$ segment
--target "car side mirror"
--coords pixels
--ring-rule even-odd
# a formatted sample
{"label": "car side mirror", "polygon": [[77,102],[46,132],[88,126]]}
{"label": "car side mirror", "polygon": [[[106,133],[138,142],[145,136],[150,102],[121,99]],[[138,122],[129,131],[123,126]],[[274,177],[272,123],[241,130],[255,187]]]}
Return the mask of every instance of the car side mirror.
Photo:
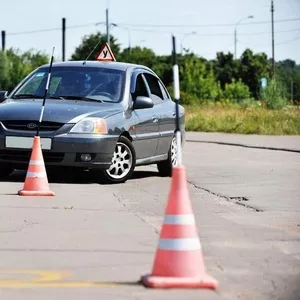
{"label": "car side mirror", "polygon": [[155,105],[154,104],[151,98],[144,96],[139,96],[134,100],[133,109],[142,109],[151,108]]}
{"label": "car side mirror", "polygon": [[0,91],[0,103],[1,103],[7,99],[8,95],[8,91]]}

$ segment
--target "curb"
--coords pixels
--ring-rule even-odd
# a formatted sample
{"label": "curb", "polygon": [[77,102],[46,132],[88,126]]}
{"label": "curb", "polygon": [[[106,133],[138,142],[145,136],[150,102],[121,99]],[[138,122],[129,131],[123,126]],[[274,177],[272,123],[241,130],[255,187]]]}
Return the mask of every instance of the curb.
{"label": "curb", "polygon": [[234,146],[247,148],[251,148],[267,150],[278,151],[292,152],[296,153],[300,153],[300,148],[299,150],[295,149],[283,148],[274,147],[262,146],[258,146],[235,143],[225,142],[212,141],[198,140],[186,139],[186,142],[201,143],[207,143],[223,145]]}

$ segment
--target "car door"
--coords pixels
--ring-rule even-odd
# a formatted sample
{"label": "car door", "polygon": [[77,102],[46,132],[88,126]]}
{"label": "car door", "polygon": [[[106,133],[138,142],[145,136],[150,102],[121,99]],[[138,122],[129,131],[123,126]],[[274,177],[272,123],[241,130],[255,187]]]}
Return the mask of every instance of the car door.
{"label": "car door", "polygon": [[[155,106],[151,108],[143,109],[135,109],[134,112],[137,116],[138,120],[135,126],[135,136],[134,145],[136,152],[136,156],[137,160],[145,158],[153,157],[156,153],[158,143],[159,135],[159,127],[158,123],[157,110]],[[133,102],[137,96],[145,96],[149,97],[149,91],[142,71],[136,76],[135,89],[132,94],[132,98]]]}
{"label": "car door", "polygon": [[162,82],[154,75],[149,73],[145,73],[145,78],[147,81],[151,94],[150,96],[154,103],[155,108],[155,112],[158,117],[159,132],[160,134],[158,141],[158,147],[157,145],[156,155],[160,155],[165,154],[168,152],[175,129],[175,104],[170,98]]}

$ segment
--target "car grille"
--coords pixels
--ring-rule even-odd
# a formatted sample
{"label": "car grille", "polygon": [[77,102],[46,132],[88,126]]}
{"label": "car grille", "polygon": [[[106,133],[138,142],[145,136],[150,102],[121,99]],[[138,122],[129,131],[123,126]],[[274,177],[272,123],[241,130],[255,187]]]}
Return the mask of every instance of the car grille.
{"label": "car grille", "polygon": [[[0,150],[0,159],[3,160],[18,162],[29,162],[31,153],[31,151],[25,150]],[[62,161],[64,157],[64,153],[60,153],[43,151],[43,156],[45,163],[57,162],[61,162]]]}
{"label": "car grille", "polygon": [[[15,121],[2,121],[2,124],[8,129],[14,130],[29,131],[35,131],[37,130],[38,122],[34,121],[19,120]],[[63,125],[62,123],[52,122],[46,122],[46,121],[41,123],[40,129],[41,133],[43,131],[55,131],[62,127]]]}

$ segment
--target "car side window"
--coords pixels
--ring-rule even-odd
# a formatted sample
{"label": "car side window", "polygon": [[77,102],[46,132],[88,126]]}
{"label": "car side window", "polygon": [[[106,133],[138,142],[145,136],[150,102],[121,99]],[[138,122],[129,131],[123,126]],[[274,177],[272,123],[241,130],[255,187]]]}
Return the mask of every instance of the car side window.
{"label": "car side window", "polygon": [[142,77],[142,74],[139,74],[136,79],[136,84],[134,93],[132,95],[134,100],[139,96],[149,96],[147,90],[145,83]]}
{"label": "car side window", "polygon": [[144,75],[146,79],[150,89],[151,93],[151,97],[155,105],[156,104],[160,104],[163,102],[164,98],[162,91],[159,84],[159,80],[154,76],[150,74],[146,73]]}
{"label": "car side window", "polygon": [[170,99],[170,97],[166,90],[166,89],[163,84],[159,81],[159,85],[161,89],[164,101],[165,100],[166,100]]}

